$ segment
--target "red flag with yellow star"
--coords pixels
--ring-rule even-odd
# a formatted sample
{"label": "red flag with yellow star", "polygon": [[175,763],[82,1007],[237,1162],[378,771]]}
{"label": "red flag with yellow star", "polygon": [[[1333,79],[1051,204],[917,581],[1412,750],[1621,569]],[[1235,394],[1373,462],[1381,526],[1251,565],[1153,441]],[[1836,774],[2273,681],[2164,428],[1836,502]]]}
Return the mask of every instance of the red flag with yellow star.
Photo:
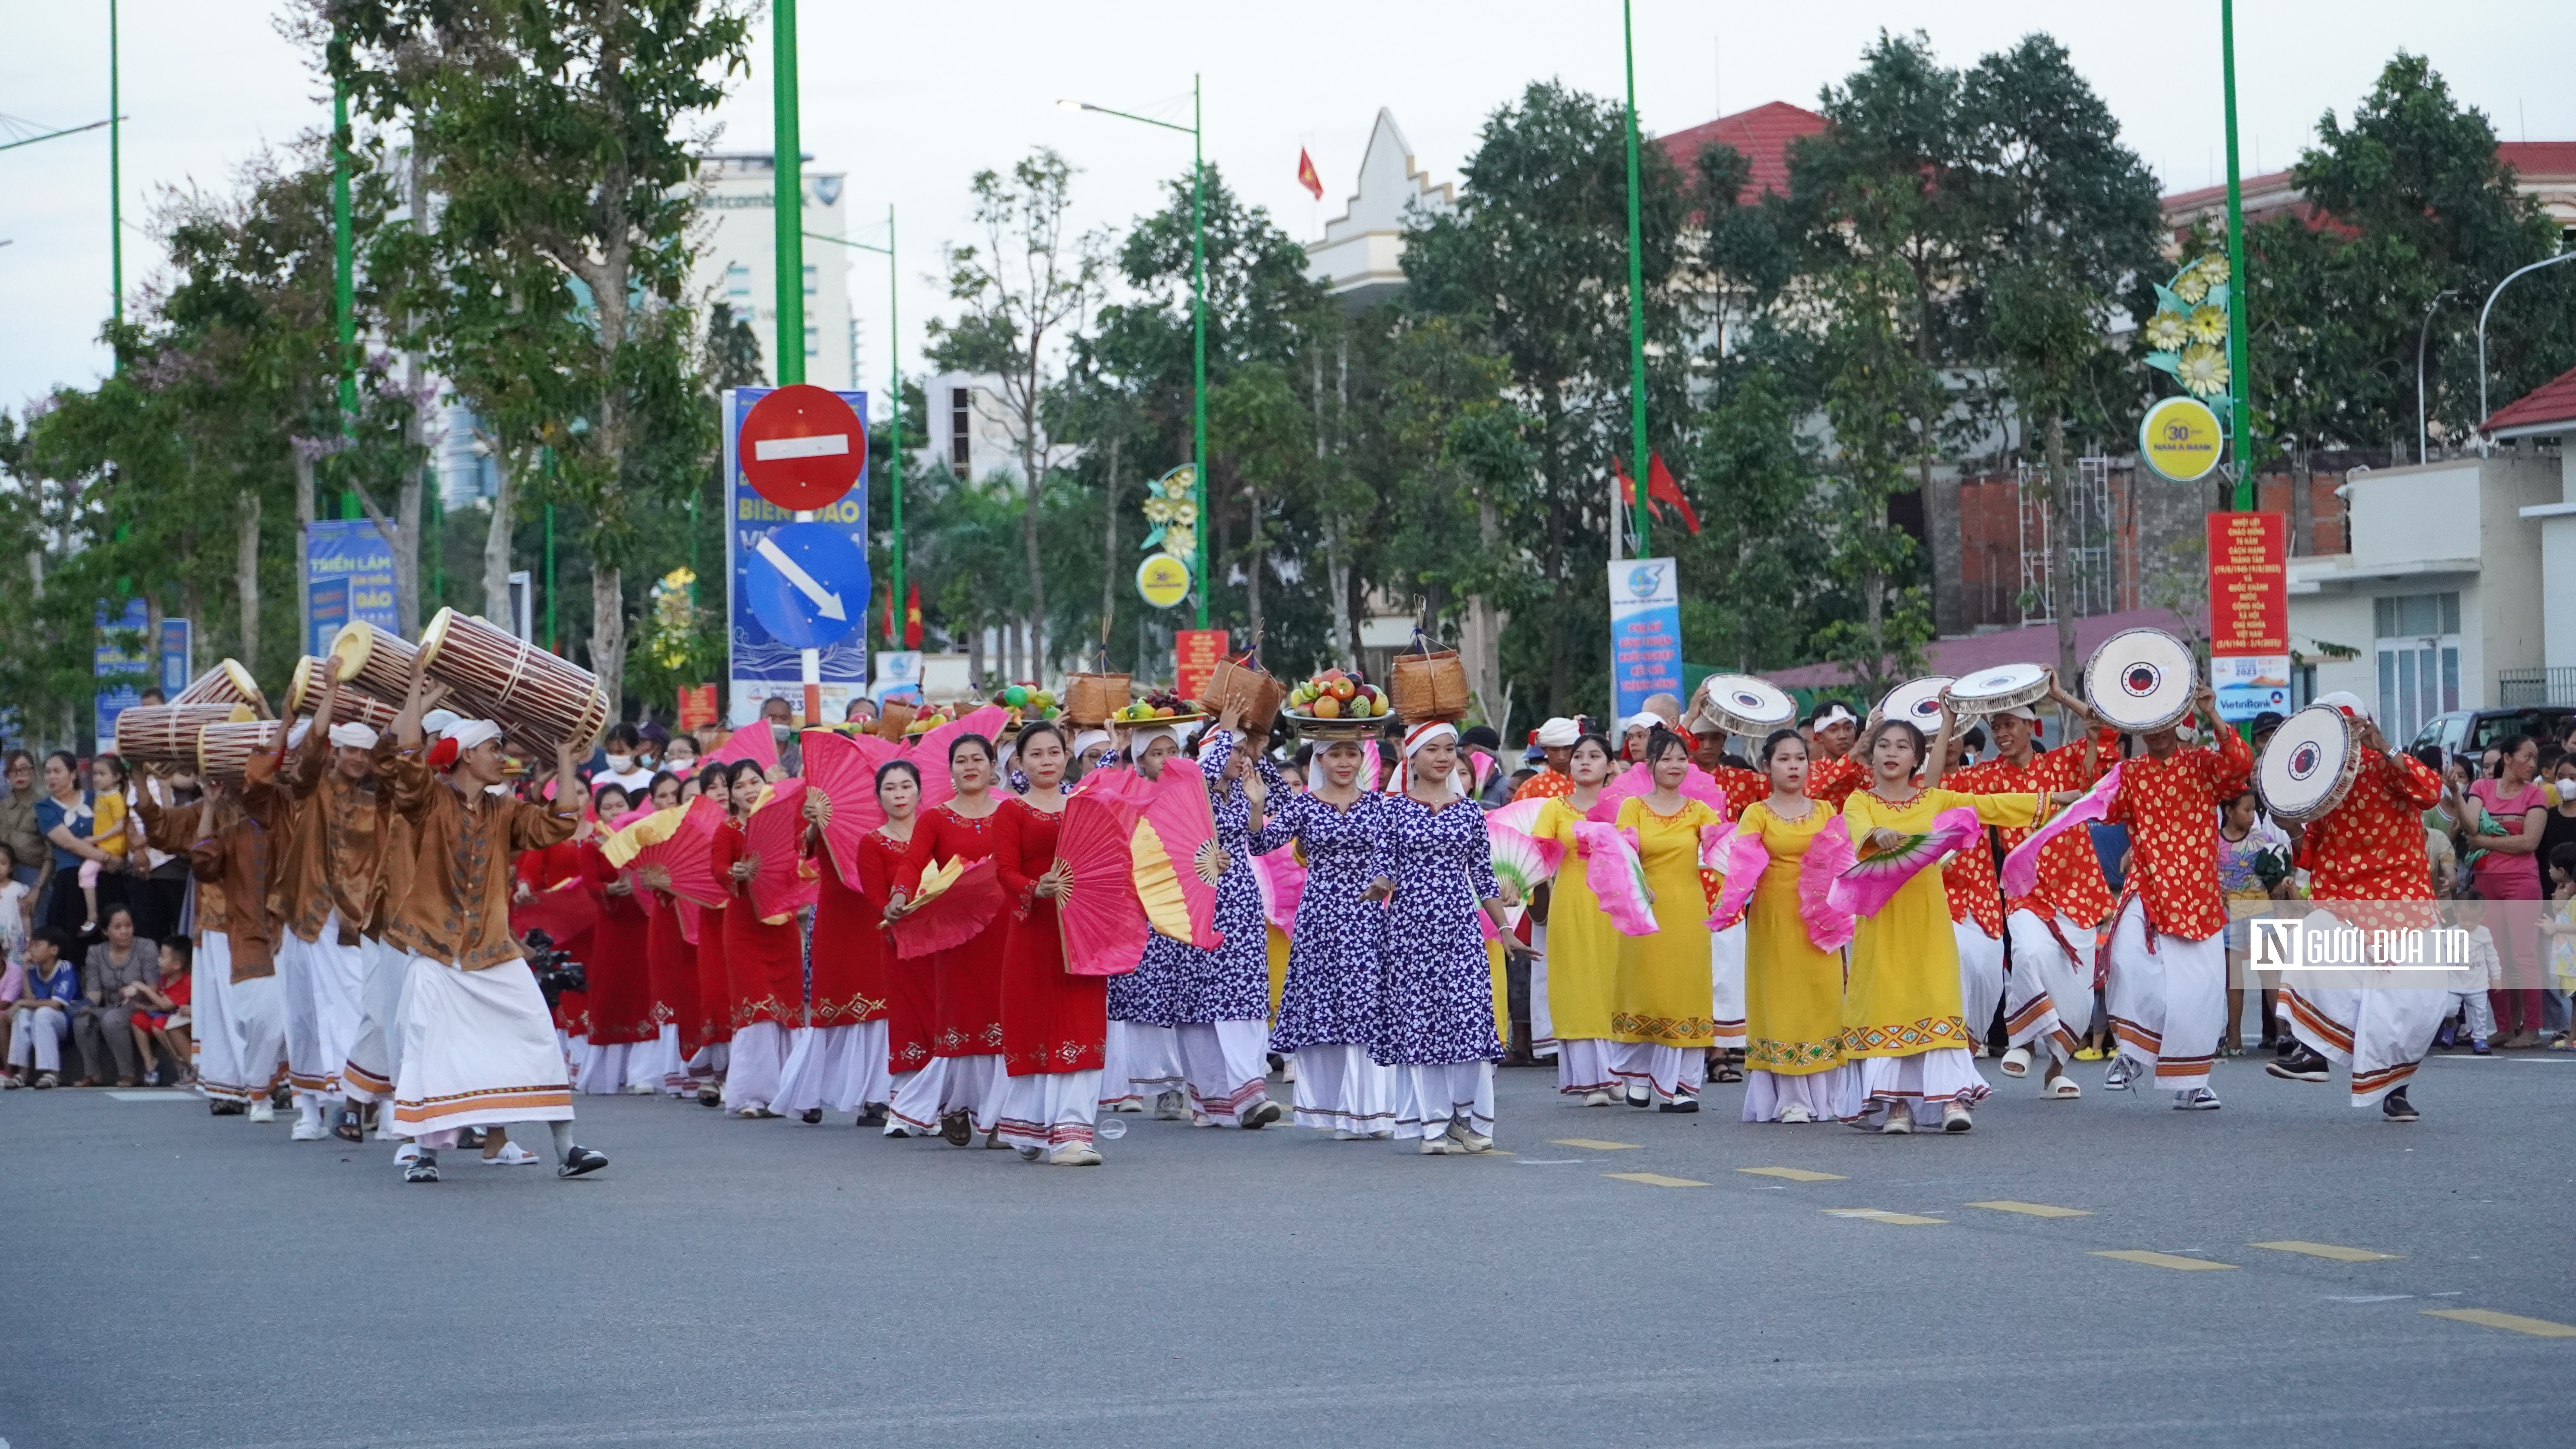
{"label": "red flag with yellow star", "polygon": [[1323,183],[1306,150],[1301,146],[1297,177],[1298,181],[1308,190],[1316,200],[1320,201],[1324,193]]}

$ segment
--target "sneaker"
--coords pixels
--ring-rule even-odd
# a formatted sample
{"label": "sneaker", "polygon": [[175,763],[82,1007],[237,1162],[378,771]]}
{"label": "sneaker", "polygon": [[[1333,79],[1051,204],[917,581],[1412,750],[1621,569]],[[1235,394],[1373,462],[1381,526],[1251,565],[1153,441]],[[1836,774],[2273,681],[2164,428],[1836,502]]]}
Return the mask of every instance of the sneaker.
{"label": "sneaker", "polygon": [[868,1103],[856,1119],[853,1125],[862,1128],[871,1127],[884,1127],[888,1121],[887,1105],[880,1103]]}
{"label": "sneaker", "polygon": [[1031,1146],[1024,1146],[1016,1149],[1022,1160],[1030,1162],[1036,1162],[1045,1154],[1042,1148]]}
{"label": "sneaker", "polygon": [[721,1091],[717,1088],[708,1086],[699,1088],[696,1094],[697,1100],[701,1105],[710,1108],[721,1107]]}
{"label": "sneaker", "polygon": [[540,1161],[538,1155],[516,1142],[505,1143],[500,1152],[480,1159],[486,1166],[504,1166],[533,1165]]}
{"label": "sneaker", "polygon": [[2281,1079],[2317,1083],[2328,1082],[2332,1065],[2319,1053],[2301,1043],[2293,1053],[2265,1065],[2268,1074]]}
{"label": "sneaker", "polygon": [[1366,1140],[1369,1134],[1343,1129],[1335,1129],[1332,1134],[1333,1140],[1340,1141]]}
{"label": "sneaker", "polygon": [[563,1161],[558,1165],[558,1177],[566,1179],[577,1177],[599,1170],[608,1165],[609,1158],[597,1151],[575,1144],[568,1148]]}
{"label": "sneaker", "polygon": [[1114,1113],[1129,1114],[1140,1114],[1145,1110],[1141,1101],[1131,1098],[1121,1100],[1111,1105],[1108,1110]]}
{"label": "sneaker", "polygon": [[2107,1071],[2104,1083],[2105,1091],[2130,1091],[2140,1071],[2139,1064],[2129,1057],[2123,1055],[2114,1058],[2110,1067]]}
{"label": "sneaker", "polygon": [[914,1134],[898,1122],[888,1121],[884,1127],[883,1134],[886,1138],[899,1139],[910,1139]]}
{"label": "sneaker", "polygon": [[232,1116],[243,1115],[245,1111],[245,1104],[239,1101],[216,1098],[208,1101],[210,1116]]}
{"label": "sneaker", "polygon": [[417,1158],[406,1166],[403,1179],[407,1183],[435,1183],[440,1181],[440,1173],[435,1154],[423,1151]]}
{"label": "sneaker", "polygon": [[1208,1128],[1218,1125],[1213,1117],[1205,1112],[1194,1107],[1189,1114],[1190,1125],[1195,1128]]}
{"label": "sneaker", "polygon": [[1583,1095],[1579,1105],[1586,1107],[1599,1107],[1612,1105],[1613,1099],[1607,1090],[1594,1090]]}
{"label": "sneaker", "polygon": [[1946,1133],[1963,1133],[1973,1129],[1973,1120],[1970,1108],[1965,1103],[1955,1101],[1945,1104],[1942,1129]]}
{"label": "sneaker", "polygon": [[1777,1119],[1781,1124],[1805,1124],[1812,1123],[1814,1119],[1808,1108],[1799,1104],[1791,1104],[1782,1108]]}
{"label": "sneaker", "polygon": [[2219,1110],[2222,1105],[2219,1098],[2207,1087],[2179,1090],[2174,1093],[2173,1108],[2179,1111],[2198,1111]]}
{"label": "sneaker", "polygon": [[798,1120],[805,1125],[819,1125],[823,1118],[823,1112],[818,1108],[806,1110],[798,1115]]}
{"label": "sneaker", "polygon": [[1158,1120],[1186,1120],[1188,1113],[1186,1099],[1182,1092],[1176,1089],[1162,1092],[1155,1098],[1154,1117]]}
{"label": "sneaker", "polygon": [[[275,1106],[266,1096],[251,1100],[246,1113],[249,1122],[262,1124],[273,1123],[275,1116]],[[39,1086],[50,1085],[50,1082],[40,1080]]]}
{"label": "sneaker", "polygon": [[1447,1133],[1453,1151],[1460,1151],[1470,1154],[1482,1153],[1491,1150],[1493,1142],[1490,1136],[1473,1132],[1463,1120],[1453,1119]]}
{"label": "sneaker", "polygon": [[1419,1141],[1418,1152],[1422,1155],[1446,1155],[1453,1150],[1452,1143],[1444,1136],[1426,1136]]}
{"label": "sneaker", "polygon": [[2408,1099],[2404,1087],[2391,1092],[2383,1099],[2382,1112],[2385,1119],[2394,1122],[2416,1122],[2421,1116]]}
{"label": "sneaker", "polygon": [[1696,1096],[1684,1096],[1658,1105],[1658,1111],[1662,1113],[1696,1113],[1700,1111],[1700,1104]]}
{"label": "sneaker", "polygon": [[1914,1131],[1911,1107],[1904,1103],[1896,1103],[1888,1105],[1886,1119],[1878,1130],[1884,1135],[1907,1135]]}
{"label": "sneaker", "polygon": [[1098,1151],[1090,1143],[1072,1143],[1056,1149],[1047,1158],[1047,1165],[1076,1167],[1101,1165],[1103,1159]]}
{"label": "sneaker", "polygon": [[1257,1130],[1280,1120],[1283,1114],[1277,1102],[1266,1099],[1255,1104],[1239,1115],[1238,1124],[1243,1130]]}
{"label": "sneaker", "polygon": [[1651,1092],[1634,1088],[1627,1090],[1624,1098],[1626,1105],[1632,1108],[1642,1109],[1651,1105],[1653,1100]]}

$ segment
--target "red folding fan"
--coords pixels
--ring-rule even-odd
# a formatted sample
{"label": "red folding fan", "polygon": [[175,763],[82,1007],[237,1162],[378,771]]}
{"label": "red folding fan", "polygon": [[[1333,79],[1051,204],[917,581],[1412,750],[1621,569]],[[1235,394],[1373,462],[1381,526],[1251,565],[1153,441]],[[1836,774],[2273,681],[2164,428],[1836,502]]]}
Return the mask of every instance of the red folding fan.
{"label": "red folding fan", "polygon": [[533,930],[544,930],[557,947],[591,929],[601,915],[601,898],[593,882],[585,877],[572,877],[534,895],[530,900],[514,904],[509,915],[512,934],[523,939]]}
{"label": "red folding fan", "polygon": [[746,759],[757,763],[765,776],[777,771],[780,761],[772,728],[765,718],[733,730],[721,747],[705,757],[701,765],[727,764]]}
{"label": "red folding fan", "polygon": [[809,729],[801,733],[803,779],[809,792],[819,792],[831,807],[823,833],[824,846],[843,884],[854,890],[860,889],[860,841],[886,822],[875,788],[877,770],[885,763],[902,755],[900,745],[871,736],[855,736],[824,729]]}
{"label": "red folding fan", "polygon": [[722,905],[729,894],[715,874],[712,859],[712,840],[725,818],[725,807],[711,797],[699,796],[684,809],[661,812],[614,835],[605,851],[611,865],[623,867],[630,864],[641,874],[649,874],[651,883],[700,907]]}
{"label": "red folding fan", "polygon": [[1136,805],[1113,792],[1085,790],[1068,799],[1058,837],[1057,858],[1071,875],[1055,906],[1065,971],[1073,975],[1106,976],[1132,972],[1140,960],[1150,929],[1134,883],[1131,844],[1140,811]]}
{"label": "red folding fan", "polygon": [[786,920],[818,898],[820,864],[804,854],[801,847],[806,823],[801,812],[808,785],[800,776],[780,781],[746,820],[744,850],[759,860],[749,884],[752,903],[764,922],[773,924]]}
{"label": "red folding fan", "polygon": [[969,863],[960,858],[932,865],[909,898],[914,908],[892,923],[899,957],[917,957],[956,947],[974,939],[999,915],[1005,904],[993,861],[988,858]]}
{"label": "red folding fan", "polygon": [[954,740],[966,734],[978,734],[990,742],[1009,720],[1008,710],[998,705],[988,705],[924,733],[913,745],[909,756],[922,775],[920,808],[925,811],[957,794],[949,769],[949,751]]}
{"label": "red folding fan", "polygon": [[1204,776],[1192,760],[1176,756],[1166,760],[1158,778],[1144,786],[1142,811],[1130,841],[1131,868],[1137,894],[1154,929],[1168,937],[1203,950],[1214,950],[1223,940],[1214,927],[1215,885],[1231,859],[1215,839],[1216,832]]}

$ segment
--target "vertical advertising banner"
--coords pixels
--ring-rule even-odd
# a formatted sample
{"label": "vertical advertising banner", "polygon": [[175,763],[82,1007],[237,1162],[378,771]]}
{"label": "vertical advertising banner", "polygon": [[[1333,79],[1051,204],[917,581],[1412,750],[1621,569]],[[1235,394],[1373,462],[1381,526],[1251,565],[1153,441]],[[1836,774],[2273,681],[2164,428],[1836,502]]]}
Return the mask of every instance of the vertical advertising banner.
{"label": "vertical advertising banner", "polygon": [[109,606],[101,603],[96,611],[95,677],[101,682],[94,694],[94,731],[96,751],[104,752],[113,750],[116,719],[124,709],[138,705],[140,689],[156,680],[160,670],[157,642],[149,637],[149,611],[145,601],[129,600],[120,613],[111,614]]}
{"label": "vertical advertising banner", "polygon": [[[338,628],[355,618],[388,632],[398,632],[394,552],[372,521],[360,520],[318,520],[307,525],[307,560],[305,584],[307,653],[324,654]],[[310,610],[317,585],[333,579],[342,580],[345,593],[332,593],[342,612],[338,623],[315,644],[317,624]]]}
{"label": "vertical advertising banner", "polygon": [[720,716],[717,685],[712,684],[679,687],[677,693],[677,717],[679,731],[690,732],[702,727],[719,724]]}
{"label": "vertical advertising banner", "polygon": [[2222,512],[2207,516],[2212,676],[2222,718],[2231,724],[2247,722],[2265,711],[2289,713],[2291,695],[2286,594],[2286,516],[2274,513]]}
{"label": "vertical advertising banner", "polygon": [[193,658],[193,626],[191,620],[180,618],[164,618],[160,638],[160,688],[165,699],[175,696],[193,680],[195,673]]}
{"label": "vertical advertising banner", "polygon": [[1229,641],[1228,631],[1221,629],[1205,630],[1179,630],[1175,632],[1176,668],[1175,692],[1185,701],[1195,702],[1204,696],[1218,662],[1225,657]]}
{"label": "vertical advertising banner", "polygon": [[[735,727],[759,717],[765,699],[783,697],[797,716],[803,714],[802,651],[777,639],[752,611],[752,566],[763,540],[796,516],[761,497],[743,473],[738,443],[742,424],[754,405],[775,389],[743,388],[726,391],[722,400],[722,463],[726,517],[726,615],[729,664],[725,690],[725,723]],[[840,720],[850,698],[868,691],[869,649],[864,628],[853,628],[843,640],[818,649],[823,718]],[[864,468],[858,481],[834,506],[814,511],[813,521],[846,531],[865,557],[868,544],[868,478]],[[867,416],[867,393],[839,392],[839,396],[863,419]],[[866,598],[863,591],[853,612],[864,613]]]}
{"label": "vertical advertising banner", "polygon": [[306,653],[317,656],[327,655],[336,636],[350,622],[353,581],[344,575],[309,580],[307,591],[306,616],[307,626]]}
{"label": "vertical advertising banner", "polygon": [[1683,662],[1676,566],[1671,558],[1612,560],[1608,566],[1610,607],[1613,714],[1621,721],[1639,711],[1645,698],[1657,693],[1684,694]]}

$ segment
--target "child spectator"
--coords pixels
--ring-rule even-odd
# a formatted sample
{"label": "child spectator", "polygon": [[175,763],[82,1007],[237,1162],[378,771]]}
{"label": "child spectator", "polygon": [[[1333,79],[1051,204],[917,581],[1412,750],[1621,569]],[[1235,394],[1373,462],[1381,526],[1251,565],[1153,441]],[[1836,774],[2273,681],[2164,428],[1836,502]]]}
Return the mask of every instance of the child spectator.
{"label": "child spectator", "polygon": [[126,790],[130,772],[120,756],[104,752],[93,759],[90,842],[112,860],[84,859],[77,874],[86,909],[80,935],[85,939],[96,934],[99,918],[98,885],[103,870],[112,865],[121,868],[128,852]]}
{"label": "child spectator", "polygon": [[[2542,918],[2541,933],[2548,941],[2547,964],[2548,989],[2561,993],[2576,988],[2576,843],[2559,845],[2546,859],[2550,890]],[[2560,1031],[2548,1044],[2550,1050],[2569,1050],[2571,1042],[2570,1032]]]}
{"label": "child spectator", "polygon": [[[136,1007],[130,1023],[146,1078],[164,1086],[184,1085],[192,1079],[191,1063],[192,942],[183,936],[159,942],[159,985],[138,984],[128,996]],[[159,1066],[156,1058],[165,1058],[170,1065],[165,1069]]]}
{"label": "child spectator", "polygon": [[[2220,890],[2234,917],[2233,902],[2262,903],[2284,896],[2292,848],[2288,835],[2262,816],[2259,799],[2249,788],[2230,800],[2223,809],[2218,828],[2218,865]],[[2231,918],[2227,930],[2230,977],[2227,1024],[2220,1046],[2221,1056],[2241,1056],[2241,1029],[2249,921]],[[2261,992],[2261,1047],[2270,1048],[2278,1043],[2271,992]]]}
{"label": "child spectator", "polygon": [[2473,1055],[2488,1055],[2496,1027],[2488,992],[2501,981],[2502,965],[2491,930],[2485,921],[2486,902],[2473,898],[2457,902],[2451,907],[2451,917],[2468,935],[2468,962],[2454,978],[2451,993],[2456,1019],[2446,1020],[2435,1042],[2446,1049],[2455,1045],[2460,1034],[2467,1034]]}
{"label": "child spectator", "polygon": [[59,927],[45,926],[33,931],[23,951],[24,992],[11,1010],[12,1029],[8,1060],[12,1071],[2,1084],[9,1088],[51,1089],[59,1085],[62,1046],[70,1031],[71,1014],[81,1002],[78,968],[67,958],[71,940]]}

